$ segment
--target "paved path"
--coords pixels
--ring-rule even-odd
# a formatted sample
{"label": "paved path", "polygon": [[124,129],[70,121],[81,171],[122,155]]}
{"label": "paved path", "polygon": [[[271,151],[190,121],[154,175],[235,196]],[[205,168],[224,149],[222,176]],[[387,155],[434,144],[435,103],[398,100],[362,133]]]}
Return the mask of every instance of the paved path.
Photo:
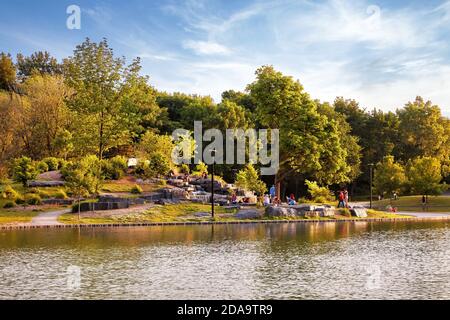
{"label": "paved path", "polygon": [[65,210],[51,211],[42,213],[33,218],[31,222],[31,225],[48,226],[60,225],[63,224],[57,221],[58,217],[62,215],[62,214],[69,213],[71,209],[63,209]]}
{"label": "paved path", "polygon": [[414,212],[404,211],[400,211],[396,214],[407,215],[422,218],[434,218],[445,217],[450,216],[450,212],[428,213],[430,212]]}

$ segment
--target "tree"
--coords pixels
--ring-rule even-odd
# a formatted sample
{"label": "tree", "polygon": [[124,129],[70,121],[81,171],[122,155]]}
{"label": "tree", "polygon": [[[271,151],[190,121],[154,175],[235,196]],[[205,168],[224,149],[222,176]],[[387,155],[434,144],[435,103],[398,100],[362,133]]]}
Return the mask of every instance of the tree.
{"label": "tree", "polygon": [[17,158],[14,162],[13,167],[13,177],[16,182],[20,182],[25,187],[27,187],[29,181],[34,179],[37,177],[38,173],[31,159],[27,157],[23,157],[18,159]]}
{"label": "tree", "polygon": [[124,58],[115,58],[112,50],[105,39],[99,43],[94,43],[88,39],[76,48],[73,56],[64,61],[64,71],[67,84],[77,92],[69,100],[69,108],[77,114],[75,125],[78,131],[74,134],[76,147],[86,153],[95,152],[101,160],[105,152],[115,147],[128,143],[133,136],[133,131],[138,125],[142,125],[142,115],[146,115],[153,119],[154,95],[144,91],[148,89],[146,86],[147,78],[138,76],[141,68],[139,58],[126,67]]}
{"label": "tree", "polygon": [[222,130],[224,132],[228,129],[247,129],[248,125],[248,121],[246,117],[246,113],[244,108],[231,101],[225,100],[217,106],[217,112],[213,121],[215,125],[215,128]]}
{"label": "tree", "polygon": [[62,67],[55,58],[51,56],[49,52],[45,51],[39,51],[34,53],[30,56],[26,57],[19,53],[17,56],[17,68],[19,77],[23,79],[29,77],[33,75],[60,75],[62,72]]}
{"label": "tree", "polygon": [[2,52],[1,54],[0,52],[0,90],[3,90],[12,91],[15,85],[16,79],[16,70],[13,62],[10,55]]}
{"label": "tree", "polygon": [[153,154],[158,153],[162,154],[169,162],[171,162],[173,149],[175,146],[172,140],[172,137],[168,135],[160,135],[152,131],[147,131],[142,137],[140,142],[137,147],[137,150],[140,157],[145,159],[149,159]]}
{"label": "tree", "polygon": [[98,179],[96,174],[93,174],[92,169],[90,166],[91,160],[85,158],[80,161],[69,165],[65,170],[65,184],[68,189],[78,201],[78,220],[80,220],[80,214],[81,198],[86,197],[95,192],[98,184],[97,179]]}
{"label": "tree", "polygon": [[259,176],[257,171],[252,164],[247,164],[245,168],[238,172],[236,177],[236,181],[235,183],[237,187],[245,190],[252,191],[259,195],[263,195],[267,191],[267,187],[265,183],[259,179]]}
{"label": "tree", "polygon": [[316,104],[303,89],[302,85],[291,77],[285,76],[270,66],[263,66],[256,71],[256,81],[249,85],[247,89],[256,105],[256,112],[260,123],[263,127],[276,129],[280,129],[280,169],[276,176],[277,184],[293,173],[297,173],[305,178],[310,177],[321,183],[330,184],[349,181],[348,175],[351,169],[346,162],[347,152],[342,146],[342,142],[338,127],[338,123],[319,113]]}
{"label": "tree", "polygon": [[410,161],[407,167],[407,176],[408,182],[413,192],[424,195],[428,197],[428,195],[438,195],[442,193],[446,189],[446,185],[441,183],[442,179],[441,172],[441,164],[439,160],[435,158],[429,157],[421,157]]}
{"label": "tree", "polygon": [[[41,158],[47,156],[54,156],[59,153],[55,149],[56,140],[60,134],[70,126],[72,122],[72,116],[67,107],[65,101],[73,92],[65,85],[63,76],[37,75],[30,76],[24,83],[23,90],[30,106],[23,109],[23,132],[23,136],[28,147],[27,153],[34,158]],[[71,147],[59,145],[59,151],[66,149]]]}
{"label": "tree", "polygon": [[166,158],[166,156],[162,154],[157,152],[157,153],[152,154],[149,159],[149,166],[151,171],[157,176],[164,176],[168,174],[171,169],[171,165],[170,161]]}
{"label": "tree", "polygon": [[313,181],[305,180],[305,183],[308,189],[308,193],[310,194],[312,200],[318,203],[322,203],[329,202],[334,200],[334,196],[332,192],[326,187],[323,187],[319,186],[317,182]]}
{"label": "tree", "polygon": [[386,156],[382,162],[377,163],[374,173],[374,185],[377,192],[381,195],[387,194],[391,194],[395,192],[399,192],[404,186],[406,182],[406,178],[405,171],[402,165],[398,163],[394,162],[394,156]]}
{"label": "tree", "polygon": [[437,105],[433,105],[431,101],[424,101],[422,97],[417,97],[415,101],[407,103],[403,109],[396,111],[400,120],[400,134],[402,145],[402,159],[406,161],[413,158],[425,156],[428,157],[436,157],[442,160],[444,155],[448,155],[448,148],[449,132],[445,127],[449,123],[442,118],[440,109]]}

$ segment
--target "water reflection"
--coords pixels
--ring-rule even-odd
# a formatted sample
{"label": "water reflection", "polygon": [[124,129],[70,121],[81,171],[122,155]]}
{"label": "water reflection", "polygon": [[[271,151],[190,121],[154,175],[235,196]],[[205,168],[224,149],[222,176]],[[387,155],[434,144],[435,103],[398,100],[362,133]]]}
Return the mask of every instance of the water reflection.
{"label": "water reflection", "polygon": [[[362,222],[340,223],[332,222],[326,223],[180,226],[103,229],[68,229],[0,232],[0,298],[87,299],[93,298],[100,299],[234,299],[292,299],[413,298],[450,299],[449,281],[450,277],[449,250],[450,231],[446,222],[413,223],[400,221],[393,223],[374,223]],[[78,266],[81,271],[81,286],[77,291],[67,287],[67,269],[71,266]]]}

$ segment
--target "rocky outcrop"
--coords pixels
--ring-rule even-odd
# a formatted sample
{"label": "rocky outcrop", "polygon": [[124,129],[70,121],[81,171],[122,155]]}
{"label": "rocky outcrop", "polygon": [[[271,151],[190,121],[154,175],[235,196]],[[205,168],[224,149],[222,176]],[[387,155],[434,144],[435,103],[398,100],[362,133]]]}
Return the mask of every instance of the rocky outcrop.
{"label": "rocky outcrop", "polygon": [[331,217],[335,215],[335,208],[331,206],[317,206],[305,204],[300,205],[290,206],[271,206],[267,207],[265,212],[266,216],[271,217],[327,217]]}
{"label": "rocky outcrop", "polygon": [[354,216],[362,218],[366,218],[368,216],[367,213],[367,209],[365,207],[355,206],[354,207],[350,209],[352,216]]}
{"label": "rocky outcrop", "polygon": [[259,219],[263,217],[263,215],[260,211],[256,210],[241,210],[233,216],[238,219]]}

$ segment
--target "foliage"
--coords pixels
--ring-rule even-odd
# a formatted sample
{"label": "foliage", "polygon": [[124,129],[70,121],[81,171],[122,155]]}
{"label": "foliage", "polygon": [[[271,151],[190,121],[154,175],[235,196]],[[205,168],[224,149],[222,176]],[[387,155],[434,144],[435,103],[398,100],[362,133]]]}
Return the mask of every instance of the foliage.
{"label": "foliage", "polygon": [[61,189],[60,189],[54,193],[53,197],[57,199],[67,199],[68,197],[65,191]]}
{"label": "foliage", "polygon": [[395,192],[399,193],[404,186],[406,182],[406,178],[405,171],[402,165],[398,163],[394,162],[394,156],[386,156],[383,161],[378,163],[374,171],[374,178],[373,180],[375,188],[378,193],[382,195],[386,194],[390,195]]}
{"label": "foliage", "polygon": [[16,205],[17,204],[13,201],[8,201],[4,203],[3,208],[5,209],[14,208]]}
{"label": "foliage", "polygon": [[236,177],[236,181],[235,183],[237,187],[245,190],[252,191],[259,195],[263,195],[267,190],[267,186],[263,181],[259,180],[259,176],[257,171],[252,164],[248,164],[245,168],[238,172]]}
{"label": "foliage", "polygon": [[47,163],[43,161],[41,161],[37,163],[36,168],[37,169],[39,173],[44,173],[49,171],[49,167]]}
{"label": "foliage", "polygon": [[4,189],[2,193],[2,198],[4,199],[13,200],[13,201],[17,199],[19,197],[19,193],[13,188],[9,185],[7,185]]}
{"label": "foliage", "polygon": [[196,166],[195,169],[195,173],[200,175],[207,174],[208,174],[208,166],[204,163],[200,161]]}
{"label": "foliage", "polygon": [[324,203],[329,202],[334,200],[334,196],[332,192],[326,187],[321,187],[314,181],[305,180],[305,183],[308,189],[308,193],[310,194],[311,198],[311,200],[317,203]]}
{"label": "foliage", "polygon": [[190,173],[190,169],[188,165],[186,164],[182,164],[180,167],[180,172],[183,174],[188,174]]}
{"label": "foliage", "polygon": [[102,182],[102,178],[99,174],[101,168],[99,159],[95,156],[88,156],[77,162],[69,164],[65,170],[65,175],[66,185],[67,189],[71,192],[73,196],[79,199],[84,196],[88,196],[93,193],[98,193]]}
{"label": "foliage", "polygon": [[49,52],[45,51],[45,52],[40,51],[34,53],[30,56],[26,57],[19,53],[17,56],[17,64],[18,74],[20,78],[24,78],[32,76],[37,74],[44,75],[44,74],[53,75],[61,74],[62,70],[61,66],[54,57],[51,56]]}
{"label": "foliage", "polygon": [[40,196],[36,194],[29,194],[28,196],[27,194],[26,200],[27,204],[32,205],[40,205],[42,202],[42,200]]}
{"label": "foliage", "polygon": [[127,158],[122,156],[117,156],[115,157],[107,160],[103,160],[102,163],[102,171],[105,179],[110,180],[120,180],[125,174],[128,167],[127,164]]}
{"label": "foliage", "polygon": [[144,129],[138,128],[136,133],[132,131],[144,124],[149,126],[160,112],[159,108],[156,104],[152,89],[147,83],[147,77],[141,77],[139,73],[141,68],[139,59],[134,60],[130,65],[126,66],[123,58],[116,58],[106,39],[98,43],[87,40],[76,48],[73,56],[64,61],[64,71],[67,84],[75,90],[76,94],[69,99],[69,106],[77,115],[75,141],[76,149],[84,150],[84,152],[95,152],[101,160],[105,152],[122,144],[129,143],[132,138]]}
{"label": "foliage", "polygon": [[407,175],[408,183],[414,193],[425,195],[437,195],[441,193],[446,190],[446,185],[441,183],[442,178],[441,173],[441,165],[439,160],[435,158],[429,157],[421,157],[409,162],[407,168]]}
{"label": "foliage", "polygon": [[14,180],[21,183],[25,188],[27,185],[28,181],[35,179],[38,173],[31,159],[27,157],[24,157],[17,159],[14,161],[13,168],[13,176]]}
{"label": "foliage", "polygon": [[149,166],[150,170],[154,173],[155,176],[164,176],[168,174],[171,169],[171,166],[169,161],[168,160],[163,154],[159,153],[155,153],[150,156],[149,161]]}
{"label": "foliage", "polygon": [[13,62],[10,55],[6,54],[2,52],[1,54],[0,52],[0,90],[6,90],[10,91],[13,89],[16,79],[16,70]]}
{"label": "foliage", "polygon": [[143,193],[143,189],[138,185],[134,185],[136,186],[133,186],[131,190],[129,191],[133,194],[141,194]]}
{"label": "foliage", "polygon": [[42,162],[46,163],[48,167],[48,171],[55,171],[59,169],[59,160],[57,158],[53,157],[47,157],[42,160]]}

